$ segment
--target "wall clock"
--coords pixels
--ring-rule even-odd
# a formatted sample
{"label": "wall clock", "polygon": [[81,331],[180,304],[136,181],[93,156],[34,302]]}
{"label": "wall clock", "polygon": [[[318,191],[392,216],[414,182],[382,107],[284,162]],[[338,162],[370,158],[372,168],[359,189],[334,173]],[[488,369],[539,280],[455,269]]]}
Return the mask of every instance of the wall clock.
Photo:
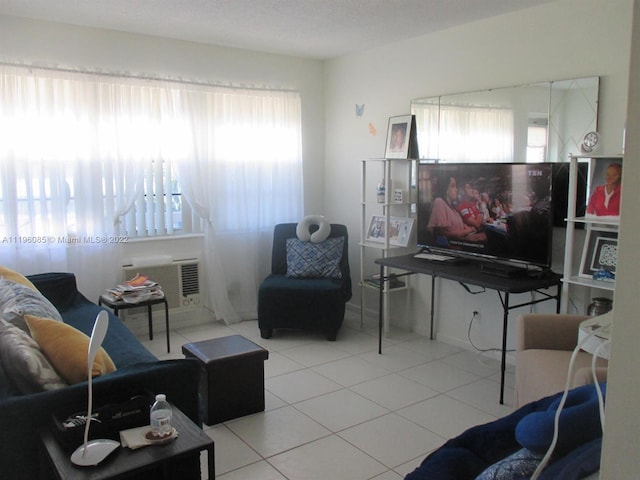
{"label": "wall clock", "polygon": [[599,144],[599,134],[594,131],[590,131],[584,135],[580,148],[583,153],[593,153],[597,148]]}

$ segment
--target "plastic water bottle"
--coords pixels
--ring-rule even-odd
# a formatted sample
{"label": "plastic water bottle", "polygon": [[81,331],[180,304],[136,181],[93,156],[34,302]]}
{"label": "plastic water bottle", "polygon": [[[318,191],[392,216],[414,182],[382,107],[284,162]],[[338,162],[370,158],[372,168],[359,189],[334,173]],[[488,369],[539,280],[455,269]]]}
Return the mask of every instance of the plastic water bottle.
{"label": "plastic water bottle", "polygon": [[156,394],[155,401],[150,410],[150,422],[152,435],[156,437],[161,437],[169,435],[172,430],[171,422],[172,418],[172,408],[166,400],[166,394]]}
{"label": "plastic water bottle", "polygon": [[377,186],[376,193],[377,199],[377,203],[384,203],[386,198],[386,191],[385,187],[384,178]]}

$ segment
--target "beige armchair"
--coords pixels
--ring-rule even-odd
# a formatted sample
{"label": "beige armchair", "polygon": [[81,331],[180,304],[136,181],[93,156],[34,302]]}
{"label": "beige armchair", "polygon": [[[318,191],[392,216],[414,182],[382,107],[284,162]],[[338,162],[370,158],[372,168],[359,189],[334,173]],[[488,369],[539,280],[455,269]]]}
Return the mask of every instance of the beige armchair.
{"label": "beige armchair", "polygon": [[[579,323],[590,317],[579,315],[552,314],[522,314],[517,317],[516,372],[516,384],[514,400],[514,409],[530,402],[564,390],[566,382],[570,358],[578,342]],[[592,354],[582,351],[577,354],[573,369],[572,388],[593,382],[591,368]],[[598,381],[606,380],[607,361],[600,358],[596,362]]]}

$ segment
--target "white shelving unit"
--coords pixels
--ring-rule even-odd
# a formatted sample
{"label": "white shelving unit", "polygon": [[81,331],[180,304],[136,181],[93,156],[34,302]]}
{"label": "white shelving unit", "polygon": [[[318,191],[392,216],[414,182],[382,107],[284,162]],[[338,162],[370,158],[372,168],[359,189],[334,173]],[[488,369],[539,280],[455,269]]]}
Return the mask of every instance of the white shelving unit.
{"label": "white shelving unit", "polygon": [[593,162],[600,160],[622,161],[623,155],[619,154],[609,155],[583,155],[570,155],[570,169],[568,194],[567,219],[564,259],[561,312],[568,313],[571,287],[573,285],[613,292],[615,288],[615,281],[596,280],[579,275],[580,265],[574,265],[575,232],[577,224],[584,224],[586,230],[585,241],[588,241],[590,231],[594,231],[606,229],[617,231],[619,224],[618,219],[600,218],[592,216],[576,217],[578,170],[578,161],[583,160],[589,160]]}
{"label": "white shelving unit", "polygon": [[[380,273],[379,267],[373,263],[373,259],[393,255],[393,250],[398,250],[398,255],[404,247],[392,245],[388,235],[391,217],[415,218],[415,203],[417,199],[416,180],[418,159],[399,159],[373,158],[361,160],[361,233],[360,250],[361,326],[364,321],[366,303],[365,294],[367,289],[376,289],[380,288],[367,281]],[[384,239],[377,241],[367,240],[372,217],[373,215],[383,217]],[[387,283],[383,292],[384,323],[385,333],[388,329],[389,309],[387,296],[390,292],[405,289],[407,286],[391,288]],[[385,188],[383,201],[379,201],[377,193],[377,187],[379,183],[383,183]],[[396,189],[401,190],[403,194],[402,201],[396,201],[393,194]],[[384,275],[389,275],[385,268]]]}

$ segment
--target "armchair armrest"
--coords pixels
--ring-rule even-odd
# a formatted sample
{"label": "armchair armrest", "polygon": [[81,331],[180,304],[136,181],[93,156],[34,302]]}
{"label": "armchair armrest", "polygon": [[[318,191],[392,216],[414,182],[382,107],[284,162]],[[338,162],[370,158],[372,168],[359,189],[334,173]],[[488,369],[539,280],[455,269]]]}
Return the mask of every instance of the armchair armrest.
{"label": "armchair armrest", "polygon": [[583,315],[553,314],[522,314],[517,317],[517,328],[516,351],[521,351],[531,349],[564,350],[572,350],[576,347],[578,340],[579,323],[590,317]]}

